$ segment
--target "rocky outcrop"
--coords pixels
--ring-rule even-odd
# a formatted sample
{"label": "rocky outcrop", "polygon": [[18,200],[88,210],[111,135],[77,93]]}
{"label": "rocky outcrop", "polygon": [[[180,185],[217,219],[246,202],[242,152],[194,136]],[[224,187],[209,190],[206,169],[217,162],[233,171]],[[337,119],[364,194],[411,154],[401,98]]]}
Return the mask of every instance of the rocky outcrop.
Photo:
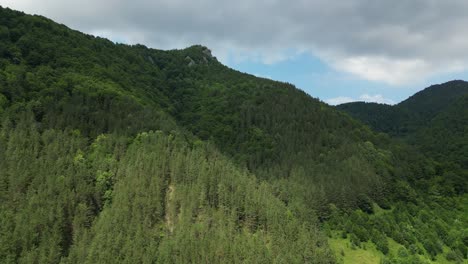
{"label": "rocky outcrop", "polygon": [[204,54],[210,58],[213,58],[213,56],[211,52],[211,50],[206,47],[203,47],[203,51],[202,49],[203,54]]}
{"label": "rocky outcrop", "polygon": [[207,65],[211,63],[211,62],[215,62],[218,60],[212,55],[211,50],[204,46],[200,45],[195,45],[189,48],[190,52],[189,54],[192,56],[187,55],[185,58],[186,61],[188,66],[191,67],[198,65]]}
{"label": "rocky outcrop", "polygon": [[185,59],[187,62],[188,60],[188,66],[191,67],[195,66],[196,64],[196,62],[189,56],[188,55]]}

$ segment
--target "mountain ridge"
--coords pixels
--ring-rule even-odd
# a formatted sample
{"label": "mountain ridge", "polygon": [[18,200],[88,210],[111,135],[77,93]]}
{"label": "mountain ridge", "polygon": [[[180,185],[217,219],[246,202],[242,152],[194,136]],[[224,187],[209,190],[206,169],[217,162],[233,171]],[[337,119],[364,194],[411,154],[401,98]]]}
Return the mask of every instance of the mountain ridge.
{"label": "mountain ridge", "polygon": [[[416,146],[438,160],[445,162],[452,160],[459,160],[456,156],[463,157],[463,152],[459,150],[463,148],[468,141],[458,134],[466,129],[468,122],[466,110],[466,98],[468,95],[468,82],[460,80],[455,80],[445,83],[431,86],[417,93],[406,100],[394,106],[390,106],[374,104],[351,103],[337,106],[337,108],[348,113],[352,116],[360,120],[378,131],[390,134],[403,139],[407,142]],[[467,166],[465,160],[456,162],[463,167]],[[450,156],[450,158],[443,159],[444,156]],[[441,147],[442,144],[447,147]]]}
{"label": "mountain ridge", "polygon": [[[224,263],[228,262],[337,263],[344,254],[330,247],[328,239],[365,250],[367,244],[377,249],[379,260],[391,262],[428,260],[451,254],[452,259],[463,261],[467,248],[463,241],[464,222],[454,221],[463,215],[463,193],[457,171],[447,171],[409,146],[370,129],[354,119],[289,84],[256,77],[230,69],[209,56],[208,48],[198,45],[180,50],[161,51],[140,45],[115,44],[108,40],[83,34],[43,18],[0,8],[0,233],[9,242],[0,246],[0,261],[8,263],[26,263],[36,261],[41,263],[190,262]],[[388,248],[390,239],[396,241],[398,248]],[[426,218],[437,209],[440,217]],[[416,230],[404,229],[412,224]],[[400,227],[395,220],[406,223]]]}

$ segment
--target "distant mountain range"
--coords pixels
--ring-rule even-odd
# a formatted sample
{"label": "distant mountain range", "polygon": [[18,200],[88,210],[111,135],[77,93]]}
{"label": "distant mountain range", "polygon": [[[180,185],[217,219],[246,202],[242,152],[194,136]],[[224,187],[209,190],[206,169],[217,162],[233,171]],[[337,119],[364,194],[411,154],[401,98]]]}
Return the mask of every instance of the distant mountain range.
{"label": "distant mountain range", "polygon": [[360,120],[377,131],[383,132],[404,139],[409,143],[420,147],[423,151],[440,160],[452,161],[468,169],[468,159],[466,158],[468,150],[468,82],[458,80],[431,86],[415,94],[399,104],[392,106],[382,104],[358,102],[339,105],[337,108],[348,113],[353,117]]}

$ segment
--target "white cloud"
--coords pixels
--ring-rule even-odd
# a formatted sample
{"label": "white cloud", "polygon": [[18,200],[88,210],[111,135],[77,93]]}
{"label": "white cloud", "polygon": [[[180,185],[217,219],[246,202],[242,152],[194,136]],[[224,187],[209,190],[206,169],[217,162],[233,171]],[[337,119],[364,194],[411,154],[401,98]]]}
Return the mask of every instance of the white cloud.
{"label": "white cloud", "polygon": [[28,12],[41,14],[85,32],[103,32],[117,41],[124,40],[130,43],[141,43],[151,47],[164,49],[181,48],[195,44],[207,45],[222,62],[250,60],[270,64],[290,59],[292,51],[308,52],[324,61],[334,68],[366,80],[389,83],[396,86],[415,82],[442,73],[468,70],[468,26],[468,0],[413,0],[399,1],[377,0],[302,0],[290,1],[274,0],[262,1],[240,0],[236,1],[216,0],[189,1],[185,0],[90,0],[74,1],[52,0],[0,0],[0,4]]}
{"label": "white cloud", "polygon": [[368,102],[372,102],[384,104],[388,104],[392,105],[395,104],[395,101],[383,97],[382,95],[378,94],[374,95],[364,94],[359,97],[359,99],[362,101]]}
{"label": "white cloud", "polygon": [[351,102],[356,101],[356,100],[350,97],[345,97],[341,96],[341,97],[330,98],[330,99],[325,100],[325,102],[331,105],[337,105]]}
{"label": "white cloud", "polygon": [[353,74],[363,79],[374,81],[381,81],[393,85],[399,85],[408,83],[426,77],[437,70],[421,59],[410,59],[404,60],[394,59],[390,59],[382,57],[367,57],[362,56],[358,57],[339,58],[329,63],[337,69]]}
{"label": "white cloud", "polygon": [[331,105],[337,105],[352,102],[360,101],[367,102],[371,102],[384,104],[388,104],[392,105],[396,102],[390,99],[386,98],[385,98],[380,94],[372,95],[366,94],[362,94],[357,99],[349,97],[338,97],[332,98],[325,100],[325,102]]}
{"label": "white cloud", "polygon": [[395,59],[379,56],[368,56],[346,57],[344,56],[331,59],[325,55],[327,63],[338,70],[350,73],[362,79],[372,81],[380,81],[394,86],[398,86],[413,83],[420,82],[429,77],[440,74],[461,72],[468,68],[468,57],[466,63],[462,61],[458,60],[447,61],[443,60],[437,61],[426,61],[422,59]]}

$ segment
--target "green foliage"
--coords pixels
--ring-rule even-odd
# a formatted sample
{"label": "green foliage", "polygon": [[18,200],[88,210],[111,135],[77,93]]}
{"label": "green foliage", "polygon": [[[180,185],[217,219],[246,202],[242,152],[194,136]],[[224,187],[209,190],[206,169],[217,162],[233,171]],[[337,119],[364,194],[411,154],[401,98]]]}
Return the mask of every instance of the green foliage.
{"label": "green foliage", "polygon": [[[359,122],[297,89],[293,85],[259,78],[232,70],[220,64],[205,47],[197,45],[183,50],[160,51],[137,45],[122,45],[74,31],[40,16],[31,16],[0,7],[0,238],[0,263],[110,263],[127,262],[196,263],[334,263],[335,259],[322,232],[339,230],[358,252],[373,244],[388,257],[384,261],[419,259],[417,253],[439,258],[445,246],[450,249],[447,259],[464,259],[467,255],[466,216],[461,215],[466,171],[462,165],[466,158],[464,133],[457,133],[456,142],[445,141],[454,155],[436,161],[430,160],[413,149],[382,134],[375,133]],[[417,141],[428,154],[440,150],[426,143],[439,136],[451,138],[443,131],[445,116],[441,114],[433,118],[434,127],[421,133],[429,136]],[[463,131],[465,118],[455,117],[449,131]],[[392,238],[406,248],[393,255],[387,238]],[[465,100],[451,107],[450,114],[464,108]],[[354,255],[346,251],[345,257]]]}
{"label": "green foliage", "polygon": [[[457,174],[466,175],[468,161],[466,157],[468,141],[465,131],[468,123],[468,111],[466,106],[468,102],[468,83],[463,81],[452,81],[442,84],[432,86],[421,91],[404,101],[394,106],[370,103],[351,103],[338,106],[339,109],[344,111],[375,129],[401,138],[421,150],[427,155],[442,163],[446,170],[453,171]],[[462,187],[461,193],[466,192],[466,182],[459,178],[449,180],[459,183],[458,190]],[[462,172],[459,167],[464,168]]]}
{"label": "green foliage", "polygon": [[[433,203],[429,206],[423,201],[417,201],[420,207],[416,207],[413,203],[401,202],[395,204],[393,210],[383,210],[379,209],[375,214],[367,215],[360,211],[355,211],[348,215],[344,212],[333,214],[333,218],[329,221],[331,230],[345,230],[354,245],[358,247],[360,242],[365,242],[367,238],[361,238],[363,231],[370,235],[370,239],[379,251],[386,255],[391,259],[390,253],[397,255],[397,259],[407,259],[403,263],[416,255],[421,255],[428,259],[436,260],[446,252],[445,248],[449,248],[451,253],[447,253],[449,258],[457,258],[454,256],[462,256],[466,250],[466,246],[461,246],[467,225],[466,204],[467,195],[463,197],[452,198],[447,197],[437,203]],[[389,237],[402,246],[398,250],[394,249],[394,252],[390,252]],[[344,224],[345,219],[349,219]]]}
{"label": "green foliage", "polygon": [[378,229],[374,229],[376,230],[373,230],[372,238],[371,238],[373,243],[374,243],[379,251],[386,255],[389,251],[389,247],[388,242],[386,235],[382,234]]}
{"label": "green foliage", "polygon": [[[444,247],[450,248],[450,252],[446,253],[447,260],[460,262],[460,256],[468,257],[463,253],[467,251],[461,239],[467,223],[460,225],[460,219],[466,222],[466,216],[461,213],[465,207],[468,182],[467,166],[468,140],[466,130],[468,126],[468,84],[463,81],[454,81],[443,84],[432,86],[418,93],[399,104],[394,106],[362,103],[354,103],[342,105],[338,107],[379,131],[389,133],[412,145],[416,149],[432,160],[426,159],[422,156],[412,155],[408,150],[392,152],[396,154],[404,155],[406,160],[413,159],[407,168],[414,175],[412,179],[406,178],[396,181],[393,187],[394,198],[405,203],[400,203],[394,212],[395,222],[389,225],[399,224],[400,228],[389,229],[385,228],[385,234],[404,246],[412,254],[426,254],[431,260],[437,260],[444,251]],[[378,238],[373,242],[377,244]]]}

